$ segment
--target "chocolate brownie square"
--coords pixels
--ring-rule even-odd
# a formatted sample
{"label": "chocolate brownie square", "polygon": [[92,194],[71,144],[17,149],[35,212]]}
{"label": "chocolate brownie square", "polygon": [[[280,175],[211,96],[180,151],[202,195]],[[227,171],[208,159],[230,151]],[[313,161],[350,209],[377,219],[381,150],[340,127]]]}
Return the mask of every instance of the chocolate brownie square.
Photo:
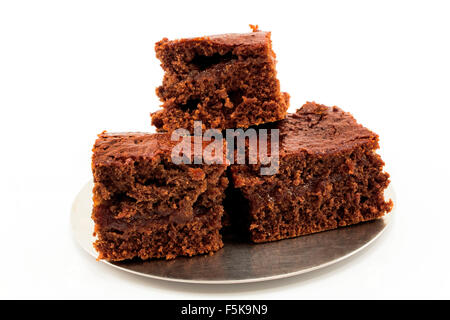
{"label": "chocolate brownie square", "polygon": [[202,121],[204,129],[246,128],[250,126],[276,121],[284,118],[289,104],[289,94],[280,92],[280,85],[277,78],[275,54],[272,49],[270,33],[256,30],[254,32],[242,34],[227,34],[193,38],[170,41],[166,38],[157,43],[155,47],[157,58],[161,61],[161,65],[165,72],[163,83],[156,91],[163,104],[163,109],[152,114],[152,124],[156,126],[158,130],[171,132],[176,129],[183,128],[193,132],[193,121]]}
{"label": "chocolate brownie square", "polygon": [[383,171],[384,162],[376,152],[378,145],[378,135],[363,127],[349,114],[336,107],[328,107],[314,103],[307,103],[294,113],[288,115],[286,119],[260,128],[279,130],[279,171],[273,175],[260,175],[261,163],[250,165],[231,165],[231,177],[236,193],[235,205],[230,212],[236,218],[246,218],[246,228],[253,242],[266,242],[299,236],[332,229],[379,218],[392,209],[392,201],[385,201],[384,192],[389,183],[389,175]]}
{"label": "chocolate brownie square", "polygon": [[224,191],[228,183],[225,173],[226,165],[216,164],[174,164],[171,154],[176,143],[166,134],[124,133],[101,133],[95,144],[93,150],[92,167],[94,179],[93,199],[94,203],[92,217],[95,223],[95,233],[98,238],[94,244],[100,259],[115,261],[138,257],[142,259],[155,258],[163,258],[170,259],[180,255],[189,256],[217,251],[223,246],[220,233],[223,210],[222,202]]}

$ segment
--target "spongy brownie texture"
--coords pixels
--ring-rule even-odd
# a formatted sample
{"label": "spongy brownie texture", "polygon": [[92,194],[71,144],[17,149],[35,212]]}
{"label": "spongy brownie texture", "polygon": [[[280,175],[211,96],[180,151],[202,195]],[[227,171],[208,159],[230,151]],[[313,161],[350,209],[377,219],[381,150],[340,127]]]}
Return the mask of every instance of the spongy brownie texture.
{"label": "spongy brownie texture", "polygon": [[98,237],[94,245],[99,254],[99,259],[115,261],[138,257],[142,259],[155,258],[164,258],[169,259],[182,255],[189,256],[217,251],[223,246],[220,233],[223,210],[222,204],[224,191],[228,184],[225,172],[226,165],[217,165],[173,164],[170,155],[175,143],[165,134],[125,133],[114,134],[102,133],[94,144],[92,164],[94,179],[94,205],[92,215],[95,225],[95,233]]}
{"label": "spongy brownie texture", "polygon": [[383,171],[384,162],[375,151],[378,147],[378,136],[357,123],[351,115],[336,107],[331,108],[313,103],[307,103],[295,113],[288,115],[286,119],[260,128],[279,129],[280,139],[279,170],[277,174],[270,176],[260,176],[261,164],[251,165],[232,165],[231,170],[233,185],[238,191],[238,200],[234,201],[240,208],[234,207],[230,212],[235,215],[239,212],[245,215],[246,227],[250,234],[251,240],[255,242],[264,242],[284,239],[345,226],[379,218],[392,209],[392,201],[385,202],[384,191],[389,183],[389,175]]}
{"label": "spongy brownie texture", "polygon": [[161,65],[165,72],[163,83],[156,91],[163,104],[163,109],[152,114],[152,124],[156,126],[159,131],[172,131],[179,128],[183,128],[193,132],[194,121],[202,121],[203,129],[209,129],[246,128],[250,126],[276,121],[284,118],[289,104],[289,94],[280,92],[280,86],[275,67],[276,62],[270,39],[270,32],[257,31],[252,33],[240,34],[228,34],[171,41],[164,39],[157,43],[155,47],[157,58],[161,61]]}

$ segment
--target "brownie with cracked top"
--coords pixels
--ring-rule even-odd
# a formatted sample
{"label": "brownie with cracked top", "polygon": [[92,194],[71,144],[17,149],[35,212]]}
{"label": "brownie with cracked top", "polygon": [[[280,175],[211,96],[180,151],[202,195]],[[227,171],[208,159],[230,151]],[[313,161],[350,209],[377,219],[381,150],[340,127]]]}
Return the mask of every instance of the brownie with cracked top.
{"label": "brownie with cracked top", "polygon": [[336,107],[329,107],[314,103],[307,103],[298,110],[281,121],[258,128],[279,129],[279,169],[277,174],[264,176],[260,174],[261,164],[249,165],[232,165],[230,170],[235,199],[230,208],[231,219],[244,224],[253,242],[265,242],[289,238],[350,225],[382,217],[392,209],[392,200],[385,201],[384,192],[389,183],[389,175],[383,171],[384,162],[376,152],[379,146],[378,135],[362,126],[349,114]]}

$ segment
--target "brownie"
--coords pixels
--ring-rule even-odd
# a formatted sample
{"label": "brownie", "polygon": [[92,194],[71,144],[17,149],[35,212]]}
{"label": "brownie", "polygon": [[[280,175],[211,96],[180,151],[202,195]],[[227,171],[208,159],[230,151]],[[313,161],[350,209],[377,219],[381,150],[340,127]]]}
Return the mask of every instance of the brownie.
{"label": "brownie", "polygon": [[229,128],[246,128],[250,126],[276,121],[284,118],[289,104],[289,94],[280,92],[280,85],[276,75],[276,56],[272,49],[270,32],[259,31],[254,27],[254,32],[241,34],[226,34],[169,41],[166,37],[155,45],[156,57],[161,61],[161,65],[165,72],[162,85],[156,89],[156,93],[163,103],[162,109],[152,114],[152,124],[160,131],[171,132],[176,129],[183,128],[193,132],[194,121],[202,121],[203,129],[213,128],[221,130]]}
{"label": "brownie", "polygon": [[328,107],[314,103],[307,103],[294,113],[289,115],[281,121],[257,128],[279,129],[279,171],[273,175],[260,175],[261,163],[250,165],[231,165],[231,177],[236,193],[230,213],[234,220],[244,224],[252,241],[257,243],[278,240],[328,230],[378,218],[390,211],[393,205],[391,201],[385,202],[384,191],[389,183],[389,175],[383,171],[384,163],[375,150],[379,147],[377,135],[356,122],[352,115],[336,107]]}
{"label": "brownie", "polygon": [[93,199],[94,203],[92,217],[95,223],[95,232],[97,239],[94,245],[99,254],[99,259],[115,261],[138,257],[142,259],[155,258],[163,258],[170,259],[180,255],[189,256],[213,252],[219,250],[223,245],[220,233],[223,210],[222,202],[228,182],[225,171],[227,165],[215,164],[175,164],[171,157],[172,150],[178,142],[171,141],[169,134],[125,133],[101,133],[95,143],[93,150],[92,167],[94,179]]}

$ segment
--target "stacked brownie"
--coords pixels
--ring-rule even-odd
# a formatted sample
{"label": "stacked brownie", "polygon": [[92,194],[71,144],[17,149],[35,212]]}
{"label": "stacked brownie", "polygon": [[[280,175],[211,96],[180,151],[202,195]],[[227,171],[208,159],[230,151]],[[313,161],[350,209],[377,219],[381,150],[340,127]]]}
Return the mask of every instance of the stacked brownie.
{"label": "stacked brownie", "polygon": [[[162,110],[152,114],[152,123],[160,133],[101,133],[94,146],[92,164],[94,179],[94,206],[92,214],[97,239],[94,245],[99,253],[99,258],[113,261],[137,258],[170,258],[215,252],[223,246],[221,232],[225,224],[231,224],[245,230],[250,240],[256,243],[283,239],[326,230],[379,218],[392,209],[392,202],[386,202],[383,193],[389,182],[387,173],[383,172],[384,163],[376,152],[378,145],[378,136],[357,123],[351,115],[336,107],[329,107],[309,102],[292,114],[287,114],[289,95],[280,91],[275,68],[275,55],[271,47],[270,33],[255,29],[249,34],[228,34],[171,41],[164,39],[156,44],[156,53],[165,72],[163,83],[156,91],[162,102]],[[224,133],[226,129],[261,130],[268,132],[268,144],[277,132],[277,145],[276,170],[270,174],[261,175],[261,169],[268,165],[258,158],[256,163],[235,164],[225,161],[227,150],[225,142],[214,152],[214,159],[209,159],[205,152],[199,162],[192,153],[177,162],[173,155],[179,156],[179,140],[172,141],[172,133],[177,129],[185,129],[192,134],[196,120],[201,122],[202,130],[216,129]],[[185,148],[207,150],[210,146],[208,141],[196,146],[194,136],[176,137],[187,141]]]}
{"label": "stacked brownie", "polygon": [[281,120],[285,117],[289,102],[289,94],[280,92],[280,84],[276,77],[275,62],[275,54],[272,49],[270,32],[256,31],[245,34],[228,34],[171,41],[164,39],[156,44],[156,54],[165,72],[163,84],[155,91],[163,103],[163,109],[152,115],[152,123],[160,131],[172,131],[179,128],[184,128],[193,131],[193,121],[201,121],[205,129],[212,128],[222,130],[230,128],[246,128],[250,126]]}

